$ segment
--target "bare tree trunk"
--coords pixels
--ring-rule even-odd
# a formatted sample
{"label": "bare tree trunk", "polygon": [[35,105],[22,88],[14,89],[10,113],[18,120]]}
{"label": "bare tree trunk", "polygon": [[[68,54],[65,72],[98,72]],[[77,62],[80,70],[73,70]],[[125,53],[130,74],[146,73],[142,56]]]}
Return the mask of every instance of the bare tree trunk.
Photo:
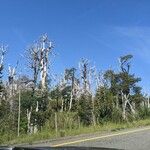
{"label": "bare tree trunk", "polygon": [[116,96],[116,108],[119,109],[119,104],[118,93]]}
{"label": "bare tree trunk", "polygon": [[70,111],[72,107],[73,95],[73,90],[72,88],[71,95],[69,106],[69,111]]}
{"label": "bare tree trunk", "polygon": [[125,121],[127,119],[126,112],[126,108],[127,102],[125,100],[122,105],[123,113],[122,111],[122,116]]}
{"label": "bare tree trunk", "polygon": [[123,115],[122,113],[123,119],[124,119],[128,118],[126,116],[126,112],[127,102],[129,104],[131,111],[133,115],[134,118],[135,113],[136,113],[134,109],[129,100],[129,93],[128,95],[124,94],[123,93],[122,91],[122,103]]}
{"label": "bare tree trunk", "polygon": [[[2,86],[3,80],[2,82],[2,77],[4,66],[4,61],[3,63],[5,52],[6,54],[6,49],[7,47],[3,45],[1,45],[0,48],[0,75],[1,73],[0,78],[0,85]],[[1,100],[5,98],[4,97],[3,86],[2,88],[1,86],[0,97],[0,102],[1,104]]]}
{"label": "bare tree trunk", "polygon": [[9,94],[10,104],[10,110],[12,113],[13,105],[13,97],[15,93],[15,89],[16,91],[14,82],[15,76],[15,68],[13,68],[9,66],[9,69],[7,70],[9,70],[8,83]]}
{"label": "bare tree trunk", "polygon": [[94,97],[92,95],[92,113],[93,125],[95,126],[96,125],[95,114],[94,115],[95,110]]}
{"label": "bare tree trunk", "polygon": [[43,41],[43,46],[41,52],[41,70],[40,68],[41,72],[40,71],[41,75],[41,85],[42,89],[45,89],[45,68],[44,64],[45,66],[44,61],[44,52],[45,46]]}
{"label": "bare tree trunk", "polygon": [[[32,132],[37,133],[38,130],[37,125],[36,123],[34,126],[34,131]],[[37,100],[36,112],[40,111],[39,110],[39,104]],[[35,118],[35,123],[37,121]]]}
{"label": "bare tree trunk", "polygon": [[61,103],[62,101],[61,108],[61,112],[63,112],[64,108],[64,100],[61,95]]}
{"label": "bare tree trunk", "polygon": [[149,95],[148,97],[148,103],[147,107],[150,108],[150,104]]}
{"label": "bare tree trunk", "polygon": [[122,116],[124,120],[127,118],[126,115],[126,107],[127,103],[124,97],[124,95],[122,91],[121,90],[122,102]]}
{"label": "bare tree trunk", "polygon": [[49,42],[47,35],[43,35],[40,39],[36,44],[36,47],[35,44],[27,51],[28,53],[27,52],[27,57],[30,69],[32,69],[33,73],[33,79],[34,77],[33,82],[34,82],[33,93],[34,93],[36,86],[39,75],[40,74],[41,89],[44,90],[46,87],[47,89],[47,77],[48,71],[49,59],[48,61],[49,53],[53,52],[51,51],[52,47],[50,40]]}
{"label": "bare tree trunk", "polygon": [[55,126],[56,138],[58,134],[58,130],[57,119],[57,113],[55,111]]}
{"label": "bare tree trunk", "polygon": [[32,129],[31,124],[31,118],[32,106],[30,109],[30,112],[27,108],[27,124],[28,130],[27,131],[28,133],[32,133],[31,127]]}
{"label": "bare tree trunk", "polygon": [[48,42],[47,40],[47,36],[43,36],[42,38],[42,42],[41,55],[41,85],[43,90],[47,88],[47,81],[48,67],[48,62],[49,64],[48,58],[49,54],[51,51],[52,45],[51,47],[51,42]]}

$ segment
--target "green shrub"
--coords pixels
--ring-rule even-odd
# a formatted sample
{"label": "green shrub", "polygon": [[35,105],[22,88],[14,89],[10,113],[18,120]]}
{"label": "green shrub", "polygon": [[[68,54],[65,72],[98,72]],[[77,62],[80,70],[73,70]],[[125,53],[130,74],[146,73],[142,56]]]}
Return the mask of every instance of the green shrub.
{"label": "green shrub", "polygon": [[60,130],[59,135],[60,133],[60,137],[64,137],[65,135],[65,130]]}
{"label": "green shrub", "polygon": [[144,107],[140,109],[138,115],[139,113],[139,118],[144,119],[148,118],[149,116],[150,118],[150,108]]}
{"label": "green shrub", "polygon": [[122,114],[121,110],[117,109],[115,109],[112,111],[112,115],[111,118],[112,122],[116,123],[120,123],[123,122]]}

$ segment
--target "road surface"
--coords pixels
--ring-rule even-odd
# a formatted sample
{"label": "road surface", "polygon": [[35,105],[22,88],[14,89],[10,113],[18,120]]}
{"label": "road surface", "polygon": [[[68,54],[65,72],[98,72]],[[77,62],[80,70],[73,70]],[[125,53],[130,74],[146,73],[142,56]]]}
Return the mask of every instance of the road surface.
{"label": "road surface", "polygon": [[146,127],[144,128],[140,128],[127,130],[123,130],[123,131],[100,134],[101,133],[94,134],[84,135],[72,137],[63,138],[58,140],[48,141],[47,142],[47,143],[36,144],[36,146],[44,146],[61,147],[66,146],[85,147],[110,148],[118,149],[133,150],[150,150],[150,127]]}

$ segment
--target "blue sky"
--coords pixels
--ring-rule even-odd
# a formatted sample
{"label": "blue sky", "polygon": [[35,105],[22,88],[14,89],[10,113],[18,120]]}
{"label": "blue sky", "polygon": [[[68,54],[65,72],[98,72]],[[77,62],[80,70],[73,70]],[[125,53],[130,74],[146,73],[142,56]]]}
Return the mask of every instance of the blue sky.
{"label": "blue sky", "polygon": [[96,65],[99,70],[105,70],[111,67],[116,70],[118,69],[118,64],[117,60],[119,56],[127,54],[133,54],[134,56],[132,70],[136,75],[142,77],[141,85],[143,86],[145,92],[150,92],[150,71],[149,67],[150,63],[150,1],[148,0],[76,0],[0,0],[0,43],[8,44],[8,51],[6,57],[6,70],[8,65],[15,65],[18,59],[20,62],[20,68],[22,68],[22,72],[27,72],[25,65],[25,60],[22,56],[25,50],[33,41],[38,39],[41,34],[47,33],[54,44],[54,51],[58,54],[55,58],[52,70],[56,73],[61,73],[67,67],[78,66],[79,59],[83,57],[89,59]]}

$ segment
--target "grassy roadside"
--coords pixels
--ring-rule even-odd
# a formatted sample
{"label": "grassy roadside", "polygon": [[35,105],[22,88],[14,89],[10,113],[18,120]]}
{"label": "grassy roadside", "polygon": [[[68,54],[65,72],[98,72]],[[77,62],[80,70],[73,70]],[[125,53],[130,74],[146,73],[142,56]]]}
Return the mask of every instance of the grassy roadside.
{"label": "grassy roadside", "polygon": [[121,123],[119,124],[108,122],[102,125],[100,125],[85,127],[81,126],[81,127],[77,129],[74,129],[58,130],[57,136],[56,133],[54,130],[43,129],[41,132],[31,135],[21,135],[20,137],[10,137],[10,139],[14,138],[12,139],[14,140],[5,140],[5,137],[2,137],[5,142],[1,142],[6,145],[10,145],[22,143],[27,143],[31,144],[35,142],[35,141],[39,141],[43,140],[59,138],[59,137],[72,136],[83,134],[93,133],[98,132],[105,132],[111,131],[113,132],[124,129],[140,127],[149,126],[150,124],[150,119],[146,119],[142,120],[139,120],[127,123]]}

